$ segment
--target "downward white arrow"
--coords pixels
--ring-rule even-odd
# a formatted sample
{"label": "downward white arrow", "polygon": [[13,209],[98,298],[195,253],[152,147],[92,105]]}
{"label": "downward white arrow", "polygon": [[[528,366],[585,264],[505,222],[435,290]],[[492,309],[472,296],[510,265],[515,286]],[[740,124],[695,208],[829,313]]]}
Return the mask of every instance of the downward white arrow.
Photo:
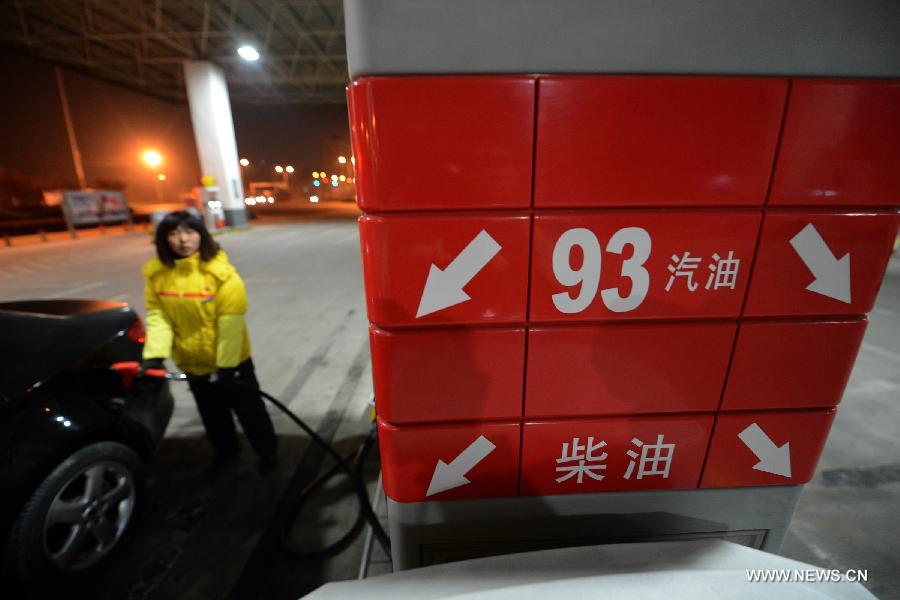
{"label": "downward white arrow", "polygon": [[500,245],[483,229],[443,271],[432,263],[421,298],[416,316],[416,319],[469,300],[470,296],[462,289],[480,272],[501,249]]}
{"label": "downward white arrow", "polygon": [[445,491],[471,483],[464,475],[494,450],[496,446],[482,435],[471,444],[449,464],[439,459],[425,497]]}
{"label": "downward white arrow", "polygon": [[850,256],[849,252],[839,259],[835,258],[826,242],[812,224],[807,224],[802,230],[791,239],[790,243],[815,278],[805,289],[847,303],[851,303],[850,268]]}
{"label": "downward white arrow", "polygon": [[755,454],[759,461],[753,469],[778,475],[789,478],[791,477],[790,450],[788,441],[779,448],[757,424],[755,422],[737,435],[741,441]]}

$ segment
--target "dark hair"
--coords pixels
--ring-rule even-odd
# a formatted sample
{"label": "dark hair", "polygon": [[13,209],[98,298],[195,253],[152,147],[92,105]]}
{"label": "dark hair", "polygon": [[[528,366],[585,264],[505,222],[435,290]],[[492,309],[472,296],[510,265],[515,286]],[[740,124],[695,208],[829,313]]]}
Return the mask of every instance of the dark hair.
{"label": "dark hair", "polygon": [[218,243],[214,240],[201,219],[190,211],[183,210],[168,213],[157,226],[155,236],[155,245],[159,260],[168,267],[173,267],[178,256],[173,252],[168,242],[168,235],[180,226],[185,226],[198,232],[201,237],[199,250],[202,261],[209,261],[216,256],[220,248]]}

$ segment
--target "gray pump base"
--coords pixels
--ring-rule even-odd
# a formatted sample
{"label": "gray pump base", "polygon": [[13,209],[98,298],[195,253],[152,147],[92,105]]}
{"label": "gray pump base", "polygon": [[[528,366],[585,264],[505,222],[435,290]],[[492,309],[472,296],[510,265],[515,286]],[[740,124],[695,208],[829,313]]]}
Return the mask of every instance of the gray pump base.
{"label": "gray pump base", "polygon": [[803,486],[773,486],[767,487],[630,492],[402,503],[387,499],[394,571],[472,558],[551,548],[609,543],[719,538],[775,553],[779,552]]}

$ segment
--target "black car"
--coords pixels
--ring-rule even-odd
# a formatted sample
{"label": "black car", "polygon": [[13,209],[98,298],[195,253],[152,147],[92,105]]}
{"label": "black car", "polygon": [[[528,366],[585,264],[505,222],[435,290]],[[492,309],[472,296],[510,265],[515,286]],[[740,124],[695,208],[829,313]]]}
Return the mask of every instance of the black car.
{"label": "black car", "polygon": [[0,536],[4,574],[24,580],[55,579],[91,569],[111,553],[126,535],[143,492],[143,463],[150,457],[162,437],[175,405],[166,380],[135,376],[144,340],[144,329],[138,315],[125,303],[99,301],[63,300],[0,303]]}

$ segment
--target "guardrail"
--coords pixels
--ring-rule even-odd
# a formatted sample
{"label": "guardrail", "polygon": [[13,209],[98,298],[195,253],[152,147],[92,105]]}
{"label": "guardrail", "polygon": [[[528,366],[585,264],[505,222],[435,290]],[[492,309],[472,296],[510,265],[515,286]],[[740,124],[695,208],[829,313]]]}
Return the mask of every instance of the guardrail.
{"label": "guardrail", "polygon": [[[64,232],[67,228],[64,217],[51,217],[49,218],[0,221],[0,234],[6,247],[13,246],[13,238],[25,235],[40,235],[42,243],[49,241],[47,232]],[[78,231],[86,229],[97,229],[102,234],[106,234],[106,229],[112,225],[102,223],[88,228],[72,228],[68,230],[71,239],[78,239]],[[124,231],[133,231],[135,222],[141,222],[146,226],[149,220],[147,217],[143,218],[139,215],[135,215],[134,222],[125,222],[113,224],[122,226]]]}

